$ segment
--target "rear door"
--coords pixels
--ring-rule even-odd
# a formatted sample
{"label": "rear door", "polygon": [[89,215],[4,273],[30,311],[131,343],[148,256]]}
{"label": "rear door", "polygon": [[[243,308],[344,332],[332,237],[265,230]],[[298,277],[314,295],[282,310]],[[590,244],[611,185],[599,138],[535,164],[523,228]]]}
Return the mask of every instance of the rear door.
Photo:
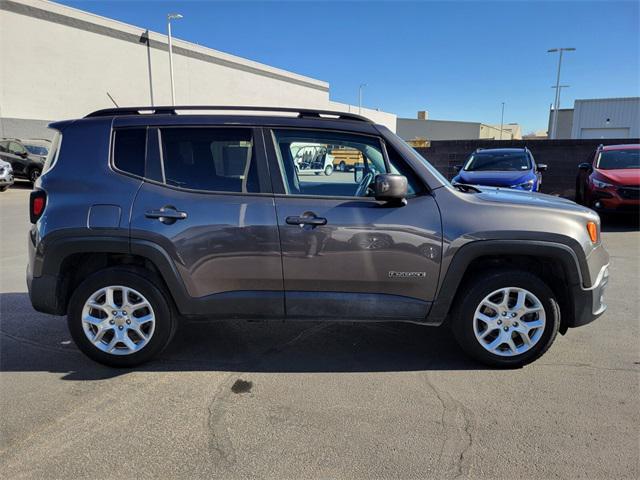
{"label": "rear door", "polygon": [[[243,317],[247,318],[282,317],[284,313],[282,266],[274,201],[272,196],[260,130],[241,126],[161,126],[148,129],[146,176],[134,204],[131,219],[132,250],[145,247],[139,241],[146,241],[160,247],[169,257],[187,294],[181,310],[198,315],[226,318]],[[116,129],[115,142],[117,149],[118,133]]]}
{"label": "rear door", "polygon": [[[286,310],[288,318],[362,319],[367,320],[383,319],[423,321],[434,297],[439,273],[442,241],[440,215],[435,201],[418,178],[394,151],[389,155],[381,139],[375,136],[316,130],[276,129],[264,131],[270,155],[270,167],[274,184],[279,229],[281,238]],[[334,171],[329,175],[303,172],[295,167],[293,147],[298,148],[305,143],[324,146],[330,154],[338,156],[341,151],[357,152],[362,161],[353,171]],[[372,198],[370,186],[377,174],[382,172],[401,173],[408,177],[410,193],[405,206],[392,206]]]}

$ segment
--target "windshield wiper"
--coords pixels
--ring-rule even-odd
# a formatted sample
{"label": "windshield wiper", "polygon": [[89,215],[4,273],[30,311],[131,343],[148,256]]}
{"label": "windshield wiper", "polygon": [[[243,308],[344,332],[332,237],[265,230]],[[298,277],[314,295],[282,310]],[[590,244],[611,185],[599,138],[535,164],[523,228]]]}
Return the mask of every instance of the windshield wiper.
{"label": "windshield wiper", "polygon": [[463,192],[467,193],[472,192],[477,193],[481,193],[481,190],[474,186],[469,184],[459,183],[454,183],[453,186]]}

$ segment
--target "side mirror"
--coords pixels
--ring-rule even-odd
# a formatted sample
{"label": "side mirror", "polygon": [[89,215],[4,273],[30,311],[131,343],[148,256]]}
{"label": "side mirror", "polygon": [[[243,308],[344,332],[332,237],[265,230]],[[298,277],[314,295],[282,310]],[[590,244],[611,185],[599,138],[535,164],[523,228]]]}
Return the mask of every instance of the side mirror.
{"label": "side mirror", "polygon": [[578,165],[578,169],[588,172],[592,170],[592,164],[588,162],[583,162],[585,163],[581,163]]}
{"label": "side mirror", "polygon": [[544,172],[548,170],[548,168],[547,164],[537,164],[537,167],[538,171]]}
{"label": "side mirror", "polygon": [[458,172],[463,168],[463,165],[455,165],[454,168],[455,171]]}
{"label": "side mirror", "polygon": [[408,188],[407,178],[405,176],[397,174],[378,174],[375,179],[374,191],[376,200],[395,202],[403,202],[407,196]]}

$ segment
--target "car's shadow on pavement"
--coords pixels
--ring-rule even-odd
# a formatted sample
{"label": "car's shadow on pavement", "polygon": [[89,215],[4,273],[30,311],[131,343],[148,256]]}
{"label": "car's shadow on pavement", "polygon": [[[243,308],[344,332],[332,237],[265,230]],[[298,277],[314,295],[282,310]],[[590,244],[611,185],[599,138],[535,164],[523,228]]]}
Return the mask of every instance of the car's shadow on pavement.
{"label": "car's shadow on pavement", "polygon": [[85,357],[72,343],[67,329],[66,318],[40,314],[33,310],[26,293],[0,293],[0,372],[46,371],[65,374],[62,378],[70,380],[99,380],[138,371],[152,372],[181,371],[294,372],[370,372],[444,370],[470,370],[484,368],[465,357],[447,328],[435,328],[403,323],[255,322],[237,321],[185,323],[179,330],[170,346],[156,359],[136,369],[115,369],[102,366]]}
{"label": "car's shadow on pavement", "polygon": [[640,214],[636,213],[627,213],[623,214],[617,213],[619,214],[601,214],[601,228],[602,232],[629,232],[640,231]]}

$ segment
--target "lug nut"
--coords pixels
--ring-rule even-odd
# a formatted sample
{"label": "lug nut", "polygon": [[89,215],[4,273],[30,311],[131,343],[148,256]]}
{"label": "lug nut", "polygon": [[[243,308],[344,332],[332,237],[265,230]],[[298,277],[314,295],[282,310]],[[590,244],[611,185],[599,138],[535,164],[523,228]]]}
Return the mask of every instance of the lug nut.
{"label": "lug nut", "polygon": [[506,316],[507,314],[506,310],[505,312],[504,310],[502,313],[502,316]]}
{"label": "lug nut", "polygon": [[510,327],[506,326],[502,328],[505,330],[503,331],[507,331],[510,329],[508,328]]}
{"label": "lug nut", "polygon": [[117,311],[112,311],[112,315],[116,316],[118,313]]}
{"label": "lug nut", "polygon": [[109,322],[112,326],[115,322],[114,320],[110,320]]}
{"label": "lug nut", "polygon": [[123,330],[123,326],[121,324],[118,328],[119,330]]}
{"label": "lug nut", "polygon": [[131,324],[131,320],[127,319],[126,322],[127,324]]}
{"label": "lug nut", "polygon": [[502,320],[498,320],[497,323],[499,325],[503,324],[502,323]]}
{"label": "lug nut", "polygon": [[518,327],[519,323],[518,322],[514,322],[513,325],[514,327]]}
{"label": "lug nut", "polygon": [[511,314],[512,319],[514,317],[516,317],[516,313],[515,312]]}
{"label": "lug nut", "polygon": [[125,316],[127,316],[127,312],[124,310],[123,309],[122,314]]}

